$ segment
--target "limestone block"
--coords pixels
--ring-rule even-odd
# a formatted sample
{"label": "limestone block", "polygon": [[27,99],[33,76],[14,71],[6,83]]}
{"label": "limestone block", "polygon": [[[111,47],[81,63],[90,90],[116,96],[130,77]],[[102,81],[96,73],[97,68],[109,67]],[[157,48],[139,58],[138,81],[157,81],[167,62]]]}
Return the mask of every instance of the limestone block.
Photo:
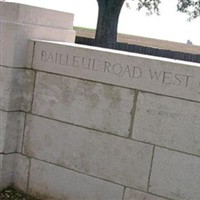
{"label": "limestone block", "polygon": [[[7,66],[8,66],[12,67],[14,63],[13,61],[15,58],[16,39],[16,35],[17,25],[8,23],[9,24],[3,23],[0,19],[0,27],[1,25],[0,33],[1,37],[0,38],[0,49],[1,47],[0,56],[0,65]],[[18,54],[20,53],[19,51]],[[20,59],[22,58],[17,58]],[[18,46],[20,46],[19,44]],[[18,60],[17,62],[19,62]]]}
{"label": "limestone block", "polygon": [[0,128],[1,126],[0,133],[0,152],[6,153],[21,152],[22,141],[24,125],[25,114],[20,112],[8,112],[0,111]]}
{"label": "limestone block", "polygon": [[33,87],[34,83],[35,73],[31,70],[18,69],[1,67],[0,68],[1,91],[0,96],[0,109],[8,111],[17,111],[15,110],[29,111],[31,106]]}
{"label": "limestone block", "polygon": [[200,199],[200,189],[199,191],[200,185],[200,157],[184,154],[177,152],[161,148],[156,147],[153,161],[152,172],[150,180],[150,185],[149,192],[166,197],[170,199],[183,200],[195,200]]}
{"label": "limestone block", "polygon": [[[5,186],[3,180],[3,156],[5,155],[1,154],[0,155],[0,192]],[[1,142],[1,141],[0,140],[0,142]]]}
{"label": "limestone block", "polygon": [[28,156],[43,160],[90,175],[131,187],[140,189],[147,190],[147,186],[152,154],[152,146],[150,145],[141,143],[99,132],[82,128],[67,124],[43,118],[31,115],[27,115],[27,120],[23,153]]}
{"label": "limestone block", "polygon": [[183,100],[167,97],[145,93],[139,93],[136,111],[135,114],[133,130],[132,138],[138,140],[150,143],[157,145],[166,147],[193,154],[200,155],[200,105],[199,103],[191,102]]}
{"label": "limestone block", "polygon": [[23,24],[28,24],[44,26],[58,28],[63,28],[71,30],[73,29],[73,22],[74,14],[53,10],[38,7],[9,2],[0,2],[1,14],[1,18],[0,18],[2,21],[6,21]]}
{"label": "limestone block", "polygon": [[144,91],[187,99],[194,100],[200,102],[200,64],[177,61],[170,59],[165,59],[119,51],[105,49],[73,44],[56,43],[41,41],[36,41],[35,52],[33,64],[33,68],[40,70],[74,77],[101,82],[124,87],[136,89]]}
{"label": "limestone block", "polygon": [[143,192],[135,190],[128,188],[126,188],[124,198],[123,200],[167,200],[167,199],[159,197]]}
{"label": "limestone block", "polygon": [[14,186],[25,192],[27,191],[28,177],[29,173],[30,159],[22,155],[18,154],[16,154],[15,157],[15,165],[13,175],[14,173],[13,178],[13,180]]}
{"label": "limestone block", "polygon": [[131,116],[134,100],[134,91],[132,90],[116,87],[111,86],[92,82],[84,81],[77,79],[60,76],[44,73],[37,73],[34,99],[33,108],[33,113],[71,123],[114,134],[126,137],[129,135],[129,131],[131,120]]}
{"label": "limestone block", "polygon": [[32,68],[32,64],[34,55],[35,42],[31,40],[28,40],[28,44],[26,56],[26,68]]}
{"label": "limestone block", "polygon": [[105,200],[121,200],[123,195],[123,187],[121,186],[88,176],[66,169],[47,163],[39,161],[32,159],[31,164],[30,180],[28,193],[34,195],[39,196],[43,199],[49,199],[54,200],[59,199],[82,200],[94,200],[98,199]]}
{"label": "limestone block", "polygon": [[3,156],[4,155],[0,154],[0,191],[4,188],[3,183],[3,164],[2,159],[3,161]]}
{"label": "limestone block", "polygon": [[26,157],[19,154],[10,154],[4,155],[6,154],[0,154],[0,190],[8,186],[10,186],[14,184],[16,187],[26,192],[28,179],[29,165],[29,161],[30,159]]}
{"label": "limestone block", "polygon": [[0,154],[0,190],[1,190],[12,184],[13,178],[14,164],[15,158],[15,154],[10,154],[6,155]]}
{"label": "limestone block", "polygon": [[1,29],[0,30],[1,35],[0,40],[0,46],[3,51],[0,51],[0,65],[12,67],[25,67],[26,65],[28,53],[28,40],[33,38],[37,39],[50,40],[68,42],[74,42],[75,38],[75,33],[73,30],[63,29],[51,27],[46,27],[34,25],[24,24],[17,24],[9,22],[1,21],[0,22]]}

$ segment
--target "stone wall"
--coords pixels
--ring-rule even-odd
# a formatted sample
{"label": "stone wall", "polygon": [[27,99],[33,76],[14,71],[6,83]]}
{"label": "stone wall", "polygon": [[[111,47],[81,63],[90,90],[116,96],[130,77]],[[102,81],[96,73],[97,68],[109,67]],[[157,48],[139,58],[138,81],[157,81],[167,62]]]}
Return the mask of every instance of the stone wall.
{"label": "stone wall", "polygon": [[70,199],[141,200],[145,199],[152,200],[200,200],[200,112],[200,74],[199,65],[152,57],[142,56],[97,48],[85,47],[80,45],[40,41],[34,41],[33,58],[29,57],[28,63],[32,63],[28,70],[35,74],[33,98],[31,102],[31,109],[25,113],[25,121],[23,142],[20,165],[24,168],[23,178],[18,171],[15,184],[23,189],[22,185],[28,185],[27,193],[49,199]]}
{"label": "stone wall", "polygon": [[[35,80],[35,71],[26,68],[32,63],[27,63],[27,58],[32,57],[33,43],[28,43],[28,39],[43,39],[67,42],[74,42],[75,38],[75,33],[73,30],[73,14],[55,11],[14,3],[0,2],[0,82],[0,134],[0,190],[5,187],[13,183],[15,179],[15,184],[25,190],[26,180],[27,171],[23,168],[24,164],[29,165],[30,163],[29,159],[21,155],[22,150],[24,125],[26,116],[25,112],[29,112],[31,108],[34,84]],[[18,176],[19,173],[23,176]]]}
{"label": "stone wall", "polygon": [[[11,57],[11,61],[2,59],[7,55],[5,51],[1,57],[1,104],[0,111],[1,120],[0,149],[0,189],[12,184],[24,191],[41,199],[104,200],[200,200],[200,73],[200,65],[196,64],[117,51],[90,47],[60,42],[53,42],[34,39],[27,42],[31,36],[25,39],[27,44],[23,48],[22,54],[14,53],[15,57]],[[1,45],[9,39],[1,40]],[[21,65],[17,64],[20,59]],[[17,4],[7,4],[12,6]]]}

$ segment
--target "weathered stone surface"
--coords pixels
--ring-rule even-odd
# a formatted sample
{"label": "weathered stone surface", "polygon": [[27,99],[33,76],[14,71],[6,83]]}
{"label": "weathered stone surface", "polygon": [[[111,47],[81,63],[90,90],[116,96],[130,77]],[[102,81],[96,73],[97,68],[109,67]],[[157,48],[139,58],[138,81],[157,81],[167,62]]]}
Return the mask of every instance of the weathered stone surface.
{"label": "weathered stone surface", "polygon": [[28,42],[29,39],[40,39],[67,42],[75,42],[75,33],[73,30],[73,19],[74,15],[70,13],[61,12],[42,8],[31,6],[15,3],[4,2],[0,2],[0,7],[1,11],[0,16],[0,35],[1,35],[0,39],[1,49],[5,50],[0,52],[0,65],[12,67],[25,67],[26,63]]}
{"label": "weathered stone surface", "polygon": [[8,186],[10,186],[14,184],[16,187],[26,192],[28,179],[29,165],[29,161],[30,159],[26,157],[19,154],[10,154],[4,155],[6,154],[0,154],[0,190]]}
{"label": "weathered stone surface", "polygon": [[24,125],[25,114],[21,112],[8,112],[0,111],[0,128],[1,126],[0,133],[0,152],[7,153],[21,152],[22,140]]}
{"label": "weathered stone surface", "polygon": [[146,193],[138,191],[128,188],[126,188],[124,198],[123,200],[167,200],[167,199],[159,197]]}
{"label": "weathered stone surface", "polygon": [[[0,190],[1,190],[5,187],[3,183],[3,154],[0,154]],[[1,141],[0,140],[0,142],[1,142]]]}
{"label": "weathered stone surface", "polygon": [[35,42],[31,40],[28,40],[28,45],[26,55],[27,53],[26,58],[26,68],[32,68],[32,64],[34,55],[34,50]]}
{"label": "weathered stone surface", "polygon": [[24,150],[24,154],[36,158],[60,165],[61,166],[76,170],[93,176],[101,178],[124,185],[140,189],[147,190],[147,185],[151,162],[152,150],[152,145],[145,144],[114,136],[66,124],[35,116],[28,115],[25,134]]}
{"label": "weathered stone surface", "polygon": [[132,138],[142,141],[178,150],[193,154],[200,155],[200,107],[200,103],[196,103],[178,99],[167,97],[155,95],[147,93],[139,93],[137,105],[134,122]]}
{"label": "weathered stone surface", "polygon": [[[0,47],[5,51],[0,51],[0,65],[6,66],[10,66],[10,67],[17,63],[13,61],[16,59],[15,54],[19,53],[18,54],[21,52],[16,52],[16,46],[15,39],[16,35],[17,25],[15,25],[8,23],[9,24],[2,22],[0,19],[0,27],[1,25],[0,33],[1,37],[0,38]],[[20,63],[22,58],[18,58],[19,61],[20,59]],[[0,15],[1,17],[1,13]],[[18,60],[17,62],[19,62]]]}
{"label": "weathered stone surface", "polygon": [[30,162],[30,158],[28,158],[22,155],[18,154],[16,154],[15,157],[15,165],[13,173],[13,180],[14,186],[25,192],[26,192],[27,188],[28,180],[29,168]]}
{"label": "weathered stone surface", "polygon": [[156,194],[172,199],[181,200],[195,200],[200,199],[200,189],[199,191],[200,185],[200,157],[193,156],[176,152],[169,150],[156,147],[153,162],[152,172],[150,180],[150,186],[149,191]]}
{"label": "weathered stone surface", "polygon": [[4,51],[0,51],[0,65],[4,66],[15,67],[13,68],[20,67],[26,67],[28,52],[32,50],[31,54],[33,54],[33,49],[28,50],[28,40],[33,38],[50,40],[68,42],[74,42],[75,38],[75,32],[72,30],[62,29],[50,27],[37,26],[33,25],[25,24],[17,24],[9,22],[1,21],[0,20],[0,25],[1,27],[0,32],[1,36],[0,39],[1,49],[4,49]]}
{"label": "weathered stone surface", "polygon": [[131,114],[133,106],[134,96],[134,91],[122,88],[92,82],[84,81],[77,79],[60,76],[44,73],[37,73],[34,99],[33,108],[33,113],[34,113],[51,118],[60,120],[102,131],[126,137],[129,135],[129,131],[131,120]]}
{"label": "weathered stone surface", "polygon": [[200,102],[200,89],[199,85],[200,79],[199,80],[200,75],[199,64],[190,63],[177,61],[173,61],[169,59],[165,59],[147,56],[124,52],[84,46],[79,45],[56,43],[37,41],[35,48],[35,53],[33,65],[33,68],[45,71],[68,75],[70,76],[117,85],[118,85],[150,92],[161,94],[193,100]]}
{"label": "weathered stone surface", "polygon": [[3,164],[2,159],[3,161],[3,156],[4,155],[0,154],[0,190],[3,189]]}
{"label": "weathered stone surface", "polygon": [[0,190],[4,189],[6,187],[11,185],[13,180],[14,163],[15,159],[15,154],[10,154],[6,155],[0,154]]}
{"label": "weathered stone surface", "polygon": [[1,13],[1,17],[0,20],[5,21],[14,22],[23,24],[27,24],[44,26],[58,28],[64,28],[70,30],[74,29],[73,28],[73,22],[74,14],[53,10],[27,5],[19,4],[20,3],[4,2],[0,2]]}
{"label": "weathered stone surface", "polygon": [[40,196],[43,200],[48,199],[54,200],[59,199],[82,200],[121,200],[123,195],[123,187],[121,186],[98,179],[81,174],[73,171],[56,166],[51,164],[39,161],[32,159],[31,164],[30,181],[29,188],[28,192],[33,195]]}
{"label": "weathered stone surface", "polygon": [[31,106],[33,88],[34,82],[35,74],[32,70],[14,69],[2,67],[0,67],[0,79],[3,84],[1,85],[0,102],[0,109],[8,111],[17,111],[15,110],[29,111]]}

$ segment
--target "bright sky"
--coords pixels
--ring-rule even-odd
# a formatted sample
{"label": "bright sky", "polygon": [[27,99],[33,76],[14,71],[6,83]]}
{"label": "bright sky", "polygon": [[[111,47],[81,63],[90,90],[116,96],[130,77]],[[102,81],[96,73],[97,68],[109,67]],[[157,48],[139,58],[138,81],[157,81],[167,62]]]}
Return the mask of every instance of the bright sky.
{"label": "bright sky", "polygon": [[[147,37],[160,39],[185,43],[190,39],[194,45],[200,45],[200,17],[190,22],[187,21],[188,16],[186,14],[178,13],[176,11],[176,2],[179,0],[161,0],[160,11],[161,15],[146,16],[144,12],[140,11],[139,13],[133,5],[130,10],[124,6],[120,16],[118,28],[118,32]],[[77,26],[91,28],[96,28],[98,9],[96,0],[5,0],[8,1],[17,2],[42,7],[64,11],[73,13],[75,14],[74,21],[74,26]]]}

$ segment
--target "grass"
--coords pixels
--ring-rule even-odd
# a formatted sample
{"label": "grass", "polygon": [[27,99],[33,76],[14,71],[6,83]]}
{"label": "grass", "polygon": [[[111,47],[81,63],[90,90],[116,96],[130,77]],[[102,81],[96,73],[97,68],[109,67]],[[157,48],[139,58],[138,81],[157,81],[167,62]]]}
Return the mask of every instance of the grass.
{"label": "grass", "polygon": [[37,199],[33,197],[32,197],[29,195],[27,195],[23,192],[13,187],[9,187],[5,189],[0,192],[0,200],[40,200],[42,199]]}
{"label": "grass", "polygon": [[92,28],[82,27],[74,26],[74,28],[73,26],[74,30],[78,30],[89,31],[95,31],[97,30]]}

